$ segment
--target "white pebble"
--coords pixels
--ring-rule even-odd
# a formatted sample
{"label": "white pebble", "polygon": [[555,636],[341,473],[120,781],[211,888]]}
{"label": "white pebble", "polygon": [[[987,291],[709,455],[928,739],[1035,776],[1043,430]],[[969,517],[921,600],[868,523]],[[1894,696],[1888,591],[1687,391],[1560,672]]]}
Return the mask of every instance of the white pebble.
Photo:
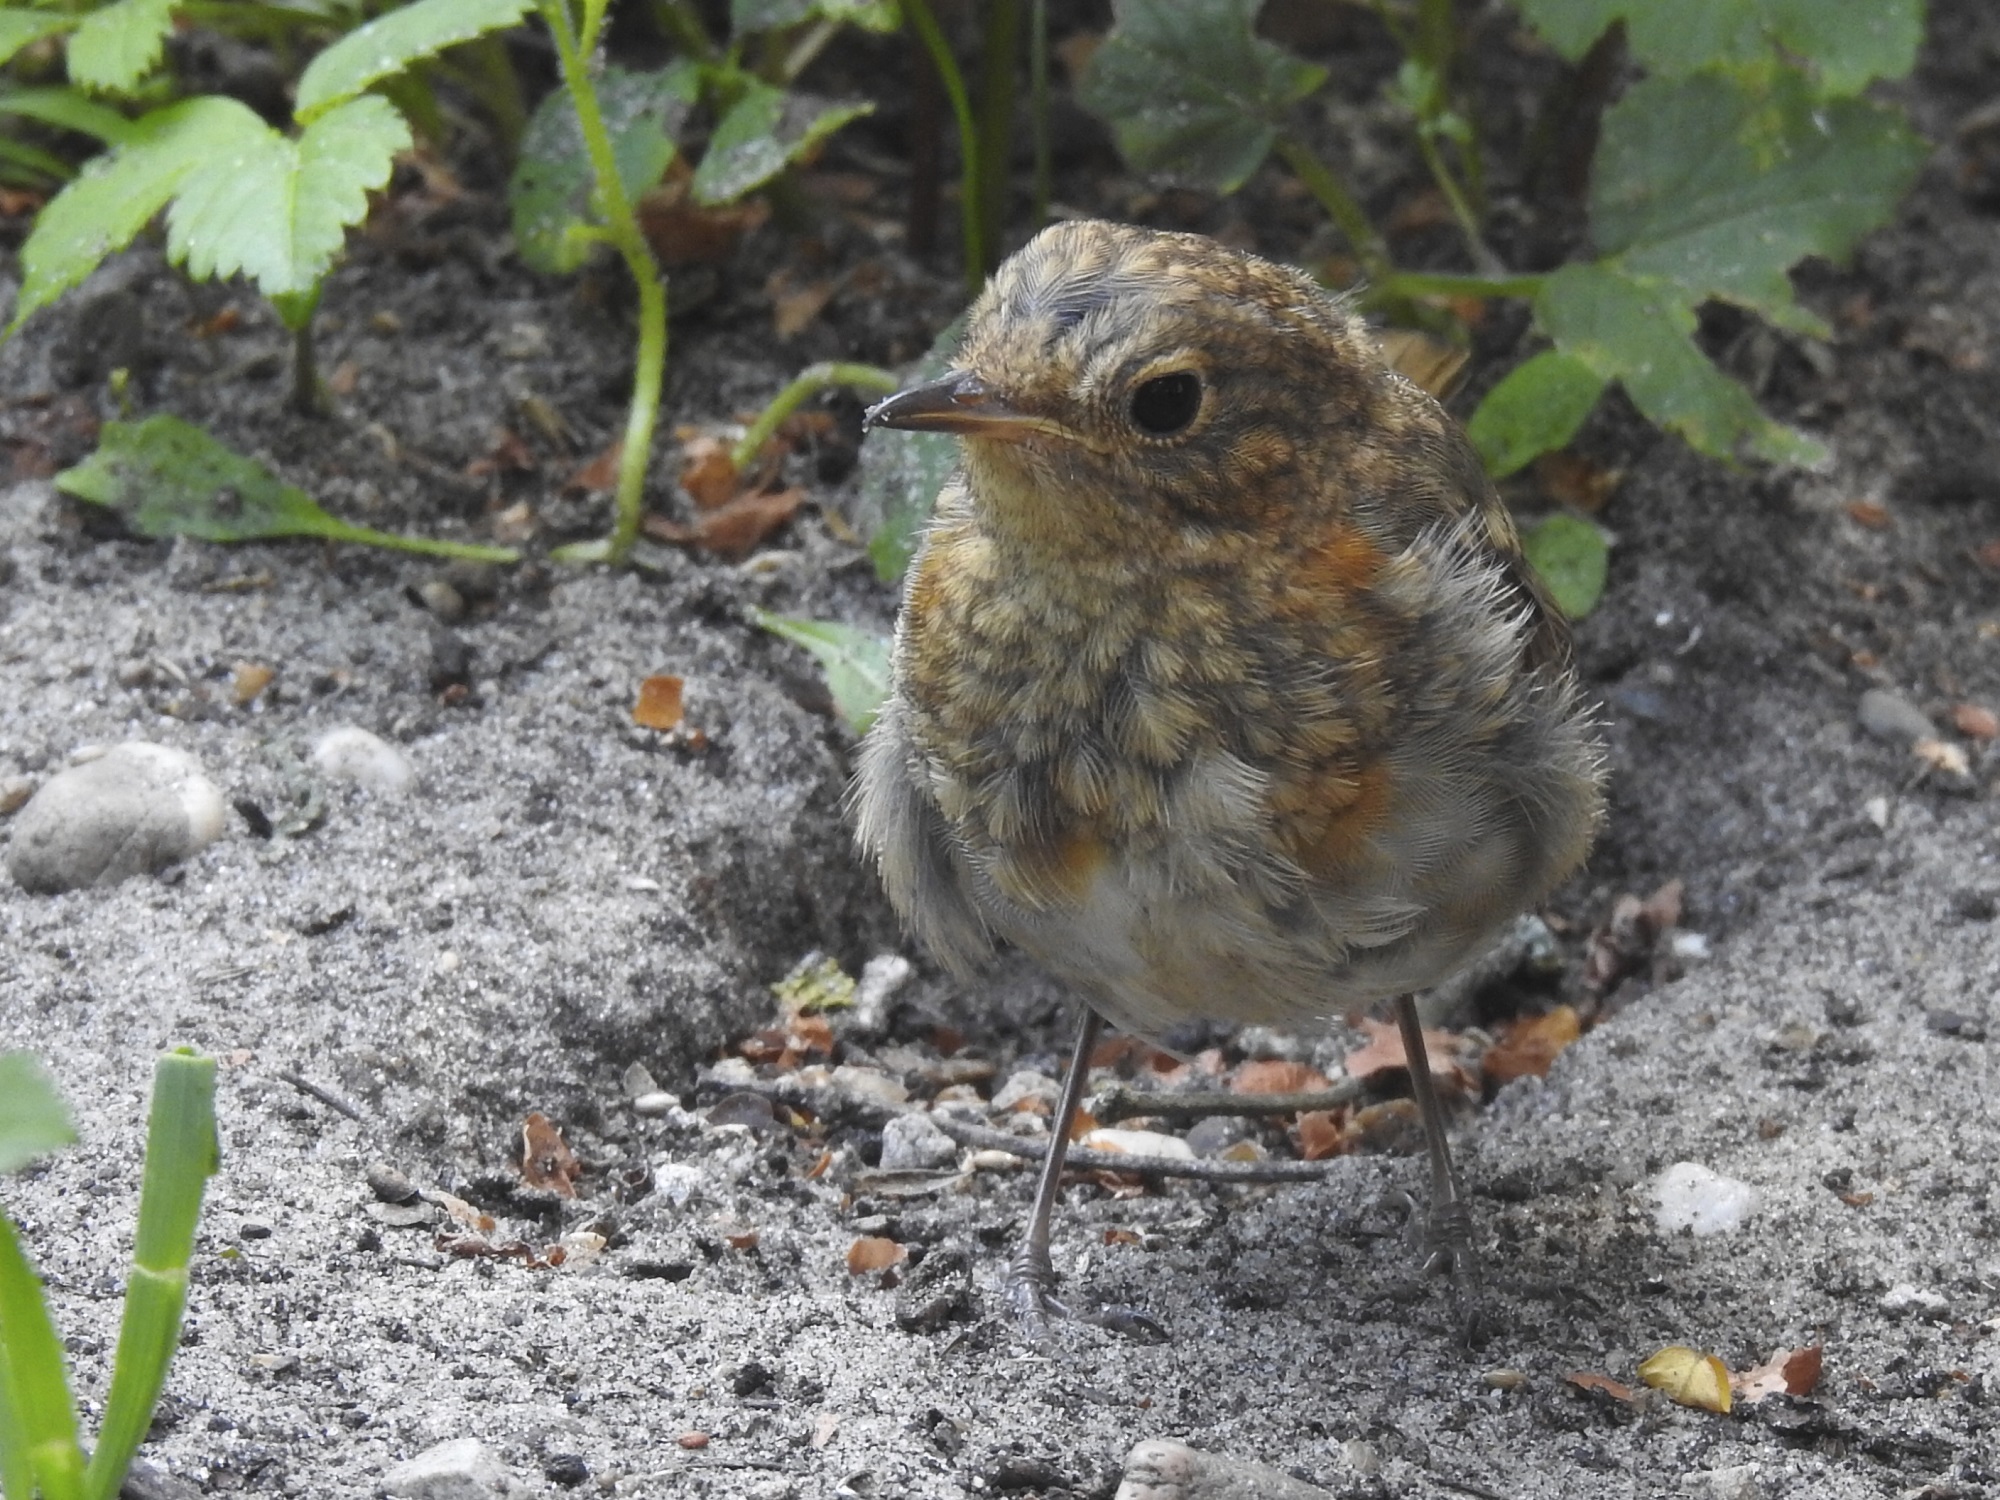
{"label": "white pebble", "polygon": [[1187,1141],[1179,1137],[1150,1131],[1110,1128],[1099,1128],[1089,1132],[1077,1142],[1082,1147],[1118,1154],[1192,1161],[1194,1154]]}
{"label": "white pebble", "polygon": [[507,1494],[510,1487],[507,1472],[477,1438],[464,1438],[441,1443],[392,1468],[382,1481],[382,1491],[395,1500],[487,1500]]}
{"label": "white pebble", "polygon": [[1756,1189],[1746,1182],[1721,1175],[1698,1163],[1680,1162],[1668,1167],[1654,1183],[1654,1195],[1657,1201],[1656,1226],[1664,1233],[1691,1232],[1698,1236],[1726,1233],[1739,1228],[1756,1208],[1760,1197]]}
{"label": "white pebble", "polygon": [[1934,1291],[1919,1288],[1909,1283],[1897,1283],[1879,1301],[1880,1309],[1893,1316],[1916,1315],[1934,1317],[1943,1315],[1949,1308],[1948,1298]]}
{"label": "white pebble", "polygon": [[376,735],[357,726],[347,725],[328,730],[314,743],[311,754],[313,763],[329,779],[350,782],[384,795],[401,796],[416,787],[416,768],[402,751]]}
{"label": "white pebble", "polygon": [[1046,1101],[1052,1105],[1058,1100],[1060,1089],[1056,1080],[1038,1072],[1024,1070],[1013,1073],[994,1095],[990,1106],[996,1114],[1012,1111],[1023,1102],[1037,1099]]}
{"label": "white pebble", "polygon": [[884,1171],[905,1170],[936,1170],[954,1165],[958,1154],[957,1145],[926,1113],[914,1112],[892,1117],[883,1127],[880,1166]]}
{"label": "white pebble", "polygon": [[166,746],[136,741],[116,745],[56,775],[29,799],[15,818],[7,859],[9,871],[24,889],[44,893],[115,884],[133,876],[154,873],[189,857],[214,841],[224,829],[225,808],[221,793],[191,756]]}

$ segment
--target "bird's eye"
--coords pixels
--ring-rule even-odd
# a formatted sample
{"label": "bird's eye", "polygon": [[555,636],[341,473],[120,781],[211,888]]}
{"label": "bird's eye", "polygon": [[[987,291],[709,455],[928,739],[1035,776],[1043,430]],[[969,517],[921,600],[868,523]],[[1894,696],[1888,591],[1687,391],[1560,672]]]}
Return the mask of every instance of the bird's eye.
{"label": "bird's eye", "polygon": [[1130,413],[1135,424],[1147,434],[1158,437],[1170,436],[1186,428],[1198,414],[1202,400],[1202,385],[1198,375],[1189,371],[1180,371],[1154,377],[1139,384],[1131,396]]}

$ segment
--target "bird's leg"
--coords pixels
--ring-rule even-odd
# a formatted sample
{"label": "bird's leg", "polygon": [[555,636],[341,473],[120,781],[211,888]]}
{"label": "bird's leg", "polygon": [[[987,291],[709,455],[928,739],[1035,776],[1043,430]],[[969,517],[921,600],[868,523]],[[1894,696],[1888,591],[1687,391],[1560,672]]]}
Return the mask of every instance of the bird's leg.
{"label": "bird's leg", "polygon": [[1406,993],[1393,1003],[1408,1065],[1412,1090],[1422,1123],[1432,1179],[1425,1238],[1428,1253],[1424,1270],[1449,1272],[1462,1297],[1474,1268],[1471,1216],[1452,1163],[1444,1117],[1430,1067],[1415,996]]}
{"label": "bird's leg", "polygon": [[1054,1295],[1055,1281],[1050,1252],[1052,1221],[1072,1125],[1080,1108],[1091,1056],[1103,1025],[1102,1018],[1086,1003],[1082,1011],[1068,1072],[1057,1103],[1049,1148],[1043,1164],[1024,1241],[1010,1264],[1007,1281],[1007,1300],[1018,1318],[1037,1336],[1046,1331],[1051,1315],[1068,1316],[1068,1310]]}

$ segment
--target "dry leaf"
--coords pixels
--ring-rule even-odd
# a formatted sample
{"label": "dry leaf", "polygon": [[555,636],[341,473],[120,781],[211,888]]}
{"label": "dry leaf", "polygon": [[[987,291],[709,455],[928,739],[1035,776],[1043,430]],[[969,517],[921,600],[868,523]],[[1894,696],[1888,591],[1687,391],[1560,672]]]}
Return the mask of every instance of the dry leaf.
{"label": "dry leaf", "polygon": [[[533,472],[538,466],[534,454],[523,439],[509,428],[501,427],[497,431],[488,453],[467,463],[464,471],[467,477],[480,478],[504,471],[521,472]],[[615,463],[612,475],[615,482]]]}
{"label": "dry leaf", "polygon": [[1346,1127],[1346,1111],[1308,1111],[1298,1116],[1295,1131],[1300,1156],[1307,1161],[1316,1161],[1345,1152],[1351,1144]]}
{"label": "dry leaf", "polygon": [[1962,778],[1970,775],[1969,759],[1963,747],[1937,739],[1926,737],[1918,740],[1911,747],[1912,754],[1923,763],[1927,770]]}
{"label": "dry leaf", "polygon": [[242,314],[239,307],[229,306],[220,310],[210,317],[193,325],[194,337],[205,339],[220,336],[234,331],[241,324]]}
{"label": "dry leaf", "polygon": [[740,496],[717,509],[701,512],[691,526],[648,515],[642,526],[650,537],[678,545],[697,545],[728,561],[740,560],[794,516],[807,496],[803,486],[778,491]]}
{"label": "dry leaf", "polygon": [[1731,1376],[1730,1383],[1736,1395],[1747,1403],[1753,1403],[1772,1395],[1807,1396],[1816,1388],[1822,1371],[1823,1346],[1816,1344],[1798,1349],[1781,1349],[1763,1364]]}
{"label": "dry leaf", "polygon": [[1107,1228],[1103,1233],[1103,1243],[1107,1245],[1137,1246],[1143,1243],[1142,1235],[1129,1229],[1117,1228]]}
{"label": "dry leaf", "polygon": [[1375,337],[1386,364],[1441,402],[1457,389],[1468,364],[1469,356],[1465,349],[1417,330],[1394,328],[1376,331]]}
{"label": "dry leaf", "polygon": [[876,1236],[863,1236],[855,1240],[847,1252],[846,1261],[850,1275],[861,1275],[890,1268],[905,1262],[908,1254],[906,1247],[889,1238]]}
{"label": "dry leaf", "polygon": [[1680,919],[1684,886],[1678,879],[1666,882],[1643,900],[1628,893],[1618,898],[1607,921],[1594,932],[1583,964],[1582,991],[1593,1000],[1600,1000],[1627,977],[1649,966],[1655,951]]}
{"label": "dry leaf", "polygon": [[531,1112],[525,1119],[522,1130],[521,1176],[530,1188],[553,1191],[565,1198],[575,1198],[574,1180],[582,1167],[556,1125],[541,1112]]}
{"label": "dry leaf", "polygon": [[684,679],[675,675],[654,675],[643,679],[632,713],[633,721],[640,726],[659,731],[672,730],[680,724],[683,716]]}
{"label": "dry leaf", "polygon": [[1846,515],[1857,524],[1871,530],[1887,530],[1893,523],[1893,517],[1887,509],[1878,503],[1866,501],[1854,501],[1845,506]]}
{"label": "dry leaf", "polygon": [[841,1421],[840,1414],[828,1411],[822,1411],[816,1416],[810,1442],[813,1449],[825,1449],[837,1432]]}
{"label": "dry leaf", "polygon": [[[1397,1024],[1363,1016],[1357,1024],[1368,1039],[1365,1045],[1351,1052],[1344,1061],[1349,1077],[1364,1079],[1388,1070],[1408,1068],[1409,1062]],[[1448,1087],[1462,1090],[1470,1087],[1471,1079],[1455,1059],[1460,1040],[1453,1033],[1425,1027],[1422,1033],[1430,1070],[1435,1081]]]}
{"label": "dry leaf", "polygon": [[1564,1004],[1544,1015],[1519,1018],[1505,1026],[1499,1039],[1482,1057],[1482,1071],[1491,1082],[1501,1084],[1523,1076],[1545,1077],[1555,1058],[1581,1034],[1580,1018],[1574,1008]]}
{"label": "dry leaf", "polygon": [[697,432],[683,439],[679,483],[701,510],[714,510],[728,503],[736,494],[739,475],[731,454],[731,445],[711,434]]}
{"label": "dry leaf", "polygon": [[576,471],[561,487],[565,493],[598,493],[611,491],[616,487],[622,455],[623,442],[621,438],[612,442],[609,446]]}
{"label": "dry leaf", "polygon": [[731,204],[703,207],[687,197],[692,171],[683,157],[676,157],[663,182],[642,196],[634,207],[642,233],[665,269],[691,264],[718,264],[730,258],[742,236],[761,226],[769,218],[770,206],[762,197],[753,197]]}
{"label": "dry leaf", "polygon": [[237,706],[245,706],[254,701],[269,685],[275,678],[275,669],[267,665],[246,662],[237,664],[234,670],[232,684],[232,699]]}
{"label": "dry leaf", "polygon": [[789,339],[811,324],[819,315],[834,294],[838,282],[829,276],[798,285],[790,268],[779,268],[767,281],[765,289],[772,301],[773,330],[779,339]]}
{"label": "dry leaf", "polygon": [[757,1248],[760,1241],[760,1232],[755,1230],[743,1230],[735,1232],[726,1233],[721,1237],[730,1248],[741,1251],[749,1251]]}
{"label": "dry leaf", "polygon": [[1243,1094],[1289,1093],[1322,1090],[1330,1085],[1324,1074],[1302,1062],[1268,1059],[1248,1061],[1239,1066],[1231,1076],[1228,1086],[1231,1092]]}
{"label": "dry leaf", "polygon": [[425,1194],[426,1199],[441,1207],[458,1223],[481,1234],[490,1233],[496,1226],[497,1221],[464,1200],[448,1193],[440,1191]]}
{"label": "dry leaf", "polygon": [[1993,710],[1970,703],[1955,704],[1951,712],[1953,723],[1958,732],[1971,739],[1989,741],[2000,735],[2000,718]]}
{"label": "dry leaf", "polygon": [[1682,1345],[1670,1345],[1641,1363],[1638,1373],[1645,1385],[1661,1391],[1677,1404],[1721,1414],[1731,1411],[1730,1377],[1726,1367],[1718,1357]]}
{"label": "dry leaf", "polygon": [[1542,454],[1534,463],[1535,476],[1545,495],[1554,501],[1588,514],[1599,512],[1615,493],[1624,475],[1623,469],[1608,468],[1567,450]]}
{"label": "dry leaf", "polygon": [[1565,1382],[1584,1390],[1601,1392],[1623,1402],[1631,1402],[1637,1400],[1637,1394],[1631,1387],[1608,1376],[1591,1372],[1578,1371],[1563,1376]]}

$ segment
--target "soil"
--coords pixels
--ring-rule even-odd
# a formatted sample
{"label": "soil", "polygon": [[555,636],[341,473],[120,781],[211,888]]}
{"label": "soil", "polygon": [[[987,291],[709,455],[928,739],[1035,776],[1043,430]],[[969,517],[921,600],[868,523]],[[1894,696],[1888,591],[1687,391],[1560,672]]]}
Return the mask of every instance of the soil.
{"label": "soil", "polygon": [[[605,499],[564,485],[622,426],[630,311],[613,268],[558,282],[521,268],[490,181],[395,194],[329,283],[318,327],[340,414],[311,420],[285,410],[287,340],[244,287],[189,286],[146,247],[121,257],[0,351],[0,428],[16,477],[0,497],[0,774],[45,780],[80,746],[147,738],[192,752],[238,810],[224,838],[163,877],[45,897],[0,882],[0,1045],[44,1057],[77,1114],[82,1143],[5,1185],[5,1201],[43,1275],[91,1427],[105,1391],[136,1204],[149,1069],[162,1048],[189,1044],[219,1057],[223,1165],[208,1194],[181,1347],[145,1454],[157,1492],[373,1496],[398,1462],[451,1438],[481,1439],[519,1493],[757,1496],[1110,1495],[1131,1445],[1155,1437],[1285,1469],[1340,1494],[1974,1496],[2000,1493],[1999,880],[1993,745],[1952,731],[1955,706],[2000,704],[2000,221],[1952,142],[1956,123],[2000,93],[2000,12],[1963,0],[1938,7],[1918,74],[1894,93],[1938,151],[1902,211],[1846,268],[1806,267],[1800,292],[1840,330],[1824,347],[1718,319],[1710,347],[1834,455],[1818,473],[1731,468],[1696,456],[1610,402],[1579,446],[1623,479],[1601,519],[1617,538],[1606,600],[1577,633],[1611,738],[1613,815],[1589,867],[1551,906],[1571,989],[1589,931],[1619,896],[1684,881],[1683,942],[1623,985],[1582,1041],[1456,1122],[1487,1255],[1476,1344],[1402,1238],[1399,1193],[1422,1190],[1421,1158],[1379,1151],[1334,1158],[1316,1184],[1247,1188],[1080,1179],[1065,1192],[1056,1263],[1079,1302],[1137,1307],[1167,1331],[1159,1343],[1079,1320],[1038,1349],[999,1317],[995,1289],[1030,1193],[1027,1173],[875,1171],[888,1106],[861,1098],[732,1126],[699,1115],[732,1087],[699,1075],[777,1014],[769,986],[817,949],[854,971],[900,938],[848,839],[840,801],[853,746],[805,657],[751,622],[755,606],[888,628],[895,605],[838,519],[852,499],[857,404],[787,461],[811,503],[745,562],[654,547],[620,573],[531,562],[469,585],[468,617],[442,621],[421,602],[435,561],[310,543],[222,547],[121,537],[49,483],[122,408],[197,421],[353,521],[479,541],[529,515],[531,550],[604,529]],[[729,263],[682,274],[652,504],[680,516],[671,428],[731,421],[815,358],[913,359],[957,310],[949,257],[912,258],[878,217],[824,199],[810,233],[759,228]],[[839,1060],[937,1091],[948,1049],[966,1076],[1057,1070],[1065,997],[1021,961],[961,986],[920,965],[877,1025],[836,1015]],[[1228,204],[1131,184],[1079,123],[1060,194],[1093,210],[1229,232],[1279,256],[1310,251],[1313,221],[1272,174]],[[1578,1388],[1575,1371],[1618,1378],[1667,1343],[1712,1351],[1740,1371],[1785,1348],[1825,1345],[1819,1388],[1714,1414]],[[366,1175],[377,1162],[494,1217],[485,1245],[605,1244],[554,1269],[385,1212]],[[1752,1184],[1758,1204],[1740,1229],[1701,1238],[1655,1226],[1652,1181],[1683,1160]],[[348,723],[398,744],[421,778],[403,798],[319,780],[306,747]],[[1858,723],[1866,689],[1890,688],[1928,713],[1971,770],[1944,776]],[[587,1167],[574,1200],[522,1184],[518,1131],[531,1111],[556,1120]],[[772,272],[842,278],[824,313],[791,339],[772,334]],[[893,112],[828,153],[819,186],[846,191],[900,144]],[[640,680],[678,674],[704,745],[631,722]],[[900,1271],[849,1274],[848,1247],[867,1234],[909,1247]],[[632,1064],[689,1108],[635,1111]],[[926,1322],[920,1292],[969,1276],[970,1292]],[[1360,102],[1337,104],[1328,129],[1381,130]],[[247,704],[231,691],[243,662],[277,672]],[[259,833],[312,803],[320,816],[292,837]],[[1281,1042],[1212,1036],[1228,1057]]]}

